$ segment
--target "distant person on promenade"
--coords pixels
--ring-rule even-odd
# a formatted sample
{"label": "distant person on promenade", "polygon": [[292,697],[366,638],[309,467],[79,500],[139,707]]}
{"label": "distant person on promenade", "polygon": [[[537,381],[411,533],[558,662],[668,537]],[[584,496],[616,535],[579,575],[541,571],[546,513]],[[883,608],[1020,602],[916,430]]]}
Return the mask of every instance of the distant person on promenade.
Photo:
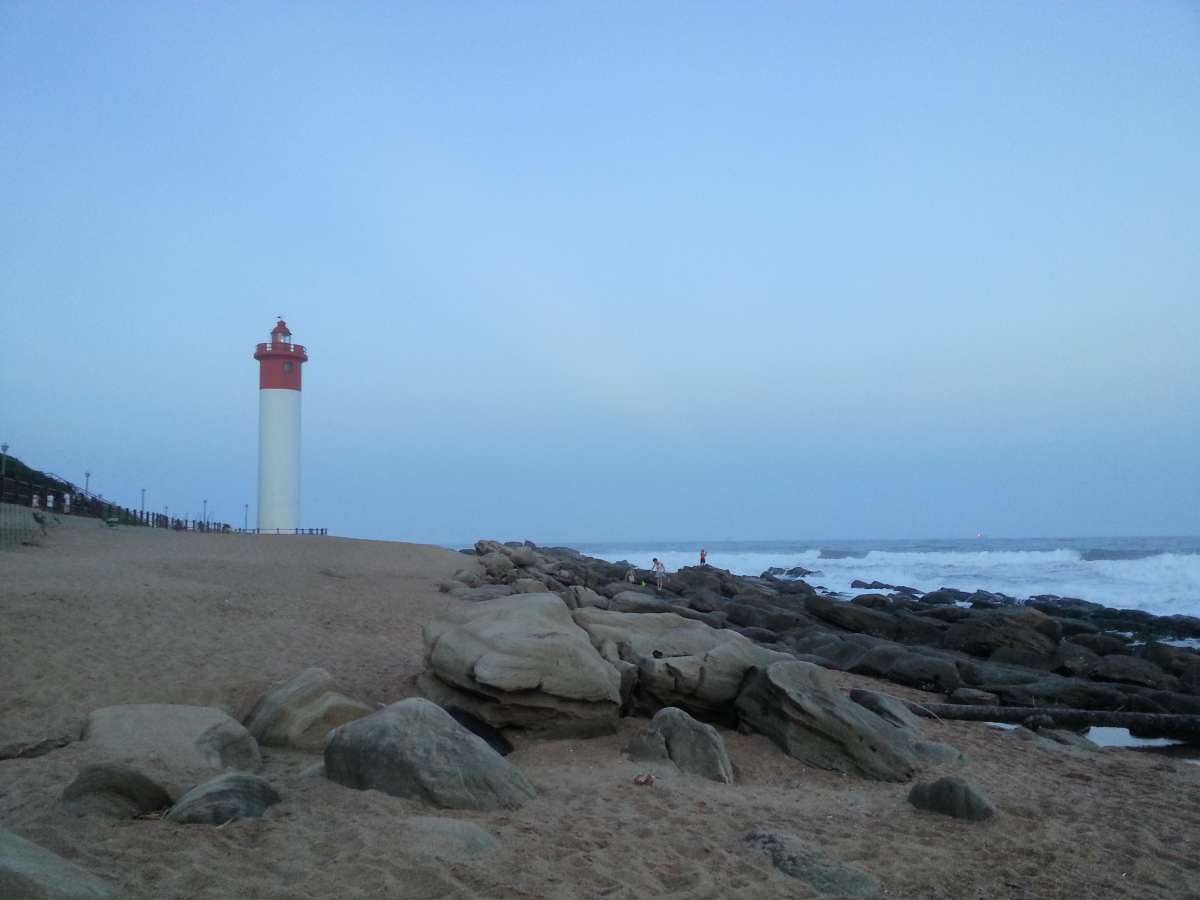
{"label": "distant person on promenade", "polygon": [[699,555],[700,565],[707,565],[707,550],[702,548]]}
{"label": "distant person on promenade", "polygon": [[663,589],[666,572],[664,564],[658,559],[654,557],[653,562],[653,570],[655,574],[657,590],[661,591]]}

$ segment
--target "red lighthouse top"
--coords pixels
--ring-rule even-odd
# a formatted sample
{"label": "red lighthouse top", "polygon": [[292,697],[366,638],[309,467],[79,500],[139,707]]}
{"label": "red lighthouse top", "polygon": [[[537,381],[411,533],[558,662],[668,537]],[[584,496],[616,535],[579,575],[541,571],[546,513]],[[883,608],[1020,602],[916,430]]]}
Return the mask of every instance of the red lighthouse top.
{"label": "red lighthouse top", "polygon": [[254,357],[260,364],[260,389],[280,389],[301,390],[301,365],[309,360],[304,346],[292,343],[292,335],[285,322],[280,318],[275,327],[271,332],[269,343],[258,343]]}

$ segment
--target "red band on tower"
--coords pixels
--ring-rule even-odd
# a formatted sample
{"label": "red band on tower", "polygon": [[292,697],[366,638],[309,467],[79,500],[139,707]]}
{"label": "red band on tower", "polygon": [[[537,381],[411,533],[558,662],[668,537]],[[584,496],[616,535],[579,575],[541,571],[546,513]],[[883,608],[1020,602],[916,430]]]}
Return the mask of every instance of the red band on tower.
{"label": "red band on tower", "polygon": [[260,389],[280,389],[301,390],[301,372],[302,364],[308,361],[305,346],[291,343],[291,332],[281,318],[271,333],[271,342],[258,344],[254,356],[260,363]]}

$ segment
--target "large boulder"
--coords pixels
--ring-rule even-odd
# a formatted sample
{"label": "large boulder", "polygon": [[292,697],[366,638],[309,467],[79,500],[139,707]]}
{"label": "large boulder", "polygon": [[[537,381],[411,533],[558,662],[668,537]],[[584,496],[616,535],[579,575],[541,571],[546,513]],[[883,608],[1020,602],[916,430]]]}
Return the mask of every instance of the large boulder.
{"label": "large boulder", "polygon": [[1116,682],[1156,688],[1170,689],[1176,686],[1177,680],[1164,672],[1160,667],[1146,659],[1116,654],[1099,657],[1087,670],[1087,675],[1094,680]]}
{"label": "large boulder", "polygon": [[790,755],[816,767],[857,774],[883,781],[907,781],[916,772],[916,759],[910,736],[846,697],[822,668],[809,663],[794,660],[775,663],[764,669],[755,669],[747,678],[736,700],[736,709],[742,724],[769,737]]}
{"label": "large boulder", "polygon": [[919,727],[919,720],[903,701],[892,696],[874,691],[862,689],[853,689],[850,693],[851,700],[869,710],[896,727],[916,731]]}
{"label": "large boulder", "polygon": [[239,773],[228,773],[197,786],[180,798],[163,819],[174,824],[198,824],[221,825],[231,820],[261,817],[268,807],[281,801],[279,795],[266,780],[255,775]]}
{"label": "large boulder", "polygon": [[85,723],[81,737],[110,762],[130,765],[166,783],[167,787],[178,789],[194,783],[196,779],[218,774],[228,769],[256,771],[262,763],[257,741],[239,722],[216,708],[158,704],[109,706],[92,712]]}
{"label": "large boulder", "polygon": [[424,628],[427,671],[420,681],[423,691],[437,704],[462,708],[495,727],[521,727],[545,736],[588,736],[614,732],[621,702],[621,674],[600,655],[558,594],[518,594],[483,604],[444,611]]}
{"label": "large boulder", "polygon": [[74,898],[78,900],[106,900],[117,895],[113,885],[46,849],[0,828],[0,897],[15,900],[22,898]]}
{"label": "large boulder", "polygon": [[522,773],[479,738],[455,722],[444,710],[422,698],[411,698],[390,705],[372,715],[341,726],[332,733],[324,751],[326,777],[335,782],[359,790],[376,790],[446,808],[487,810],[516,809],[535,796],[535,790]]}
{"label": "large boulder", "polygon": [[681,771],[721,783],[732,784],[735,776],[722,739],[716,729],[695,719],[679,708],[668,707],[658,711],[647,727],[633,737],[625,749],[633,759],[652,760],[671,760]]}
{"label": "large boulder", "polygon": [[742,836],[741,843],[756,852],[766,855],[779,871],[802,882],[817,893],[854,898],[867,898],[876,896],[880,889],[879,883],[862,871],[828,858],[820,848],[794,835],[761,829],[756,829]]}
{"label": "large boulder", "polygon": [[322,750],[327,735],[333,728],[371,713],[371,708],[340,693],[332,676],[325,669],[309,668],[292,679],[276,685],[261,697],[245,721],[247,729],[261,745],[290,747],[306,750]]}
{"label": "large boulder", "polygon": [[732,724],[735,720],[732,703],[749,668],[791,658],[788,654],[767,650],[734,631],[719,629],[669,613],[631,614],[583,607],[573,613],[574,619],[590,638],[593,645],[607,657],[614,657],[636,669],[636,681],[634,691],[637,704],[642,710],[652,713],[663,707],[677,706],[700,718]]}
{"label": "large boulder", "polygon": [[71,816],[117,819],[130,819],[171,806],[171,799],[163,787],[136,770],[126,766],[107,764],[87,766],[79,772],[76,778],[64,791],[61,799],[64,812]]}
{"label": "large boulder", "polygon": [[943,639],[943,647],[987,658],[995,650],[1006,647],[1045,657],[1053,656],[1062,628],[1054,619],[1035,609],[1021,608],[972,611],[969,616],[951,625],[947,630]]}

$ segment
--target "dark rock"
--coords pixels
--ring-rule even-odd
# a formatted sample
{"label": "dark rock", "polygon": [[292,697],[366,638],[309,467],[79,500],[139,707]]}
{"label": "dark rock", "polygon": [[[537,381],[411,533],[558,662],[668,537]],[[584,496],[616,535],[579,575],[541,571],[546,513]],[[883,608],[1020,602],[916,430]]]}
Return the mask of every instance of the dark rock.
{"label": "dark rock", "polygon": [[943,587],[936,591],[925,593],[921,599],[923,603],[933,605],[953,605],[960,602],[967,602],[970,596],[967,592]]}
{"label": "dark rock", "polygon": [[1148,642],[1137,652],[1140,657],[1158,666],[1168,673],[1181,679],[1182,683],[1190,687],[1200,686],[1200,654],[1196,650],[1154,642]]}
{"label": "dark rock", "polygon": [[1034,653],[1027,650],[1010,647],[1000,647],[992,652],[989,657],[989,661],[998,664],[1016,666],[1048,672],[1054,670],[1057,664],[1056,656],[1052,653],[1048,655]]}
{"label": "dark rock", "polygon": [[1130,649],[1124,640],[1113,635],[1097,633],[1090,633],[1086,634],[1077,634],[1071,638],[1071,643],[1085,647],[1100,656],[1113,655],[1130,655]]}
{"label": "dark rock", "polygon": [[740,724],[768,736],[789,755],[820,768],[859,773],[867,777],[885,781],[904,781],[915,772],[915,758],[908,735],[846,698],[823,669],[801,661],[785,661],[751,671],[745,679],[735,702]]}
{"label": "dark rock", "polygon": [[1012,648],[1043,656],[1053,655],[1061,626],[1043,613],[1026,608],[975,611],[967,618],[952,625],[947,631],[943,641],[945,647],[984,657],[1003,647]]}
{"label": "dark rock", "polygon": [[425,699],[411,698],[391,705],[371,715],[340,727],[331,734],[324,753],[327,779],[361,791],[373,789],[447,808],[491,810],[518,808],[536,795],[526,777],[479,738],[455,722],[445,711]]}
{"label": "dark rock", "polygon": [[1052,728],[1043,728],[1038,731],[1038,736],[1063,745],[1086,751],[1100,751],[1102,748],[1082,735],[1074,732],[1058,729]]}
{"label": "dark rock", "polygon": [[863,594],[853,598],[851,602],[868,608],[880,610],[891,610],[892,604],[888,597],[880,594]]}
{"label": "dark rock", "polygon": [[1090,667],[1087,674],[1094,680],[1119,682],[1155,688],[1171,688],[1176,684],[1176,680],[1162,671],[1158,666],[1148,660],[1122,655],[1103,656]]}
{"label": "dark rock", "polygon": [[130,819],[171,806],[171,799],[163,787],[134,769],[125,766],[110,764],[99,764],[85,767],[64,791],[61,799],[64,812],[77,817],[87,816],[114,819]]}
{"label": "dark rock", "polygon": [[953,661],[917,652],[911,652],[895,660],[883,674],[886,679],[923,690],[950,693],[961,685],[961,679],[957,667]]}
{"label": "dark rock", "polygon": [[896,586],[880,582],[876,580],[868,583],[859,579],[852,580],[850,588],[854,589],[879,590],[898,590]]}
{"label": "dark rock", "polygon": [[482,739],[501,756],[507,756],[513,751],[513,744],[496,728],[464,709],[451,705],[443,708],[456,722],[478,737]]}
{"label": "dark rock", "polygon": [[234,819],[258,818],[273,804],[280,802],[280,797],[266,780],[256,775],[241,773],[229,773],[217,777],[187,792],[171,809],[163,820],[176,824],[197,824],[220,825]]}
{"label": "dark rock", "polygon": [[893,638],[898,630],[896,619],[889,614],[819,596],[812,596],[807,598],[805,605],[808,612],[817,618],[850,631],[886,638]]}
{"label": "dark rock", "polygon": [[757,829],[743,836],[740,841],[753,850],[767,856],[775,867],[785,874],[802,882],[817,893],[856,898],[874,897],[881,888],[877,881],[859,870],[828,859],[820,849],[794,835]]}
{"label": "dark rock", "polygon": [[942,642],[944,634],[948,626],[941,621],[921,616],[905,610],[898,610],[893,613],[897,624],[896,640],[902,643],[932,646],[939,646]]}
{"label": "dark rock", "polygon": [[962,660],[955,665],[964,683],[976,686],[988,684],[1016,685],[1033,683],[1045,678],[1044,673],[1017,667],[991,663]]}
{"label": "dark rock", "polygon": [[970,784],[954,777],[944,777],[933,783],[923,783],[915,785],[909,793],[909,801],[918,808],[972,821],[982,821],[993,817],[996,811],[991,801]]}
{"label": "dark rock", "polygon": [[1100,633],[1099,627],[1089,621],[1079,618],[1070,618],[1062,616],[1052,616],[1059,624],[1062,632],[1063,638],[1068,639],[1076,635],[1083,634],[1095,634]]}
{"label": "dark rock", "polygon": [[1068,640],[1063,640],[1056,649],[1052,671],[1062,675],[1075,676],[1085,675],[1092,665],[1096,663],[1100,658],[1096,653],[1081,645]]}

